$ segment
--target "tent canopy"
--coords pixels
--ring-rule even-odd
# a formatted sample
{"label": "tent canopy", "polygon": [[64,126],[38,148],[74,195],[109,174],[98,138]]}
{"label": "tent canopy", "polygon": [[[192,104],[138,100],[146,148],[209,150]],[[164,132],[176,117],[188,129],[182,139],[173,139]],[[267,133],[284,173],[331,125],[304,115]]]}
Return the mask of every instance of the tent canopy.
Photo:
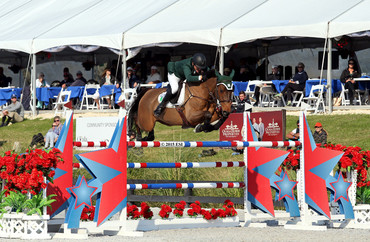
{"label": "tent canopy", "polygon": [[370,6],[370,0],[356,0],[352,1],[344,0],[232,0],[228,1],[220,0],[163,0],[159,1],[151,0],[81,0],[77,1],[69,0],[25,0],[15,1],[5,0],[0,3],[0,20],[2,24],[0,28],[0,49],[6,49],[22,51],[28,53],[35,53],[53,47],[64,45],[96,45],[118,49],[124,49],[156,43],[179,42],[195,43],[216,46],[227,46],[233,44],[251,41],[262,38],[286,36],[320,38],[333,37],[370,30],[370,17],[366,12]]}

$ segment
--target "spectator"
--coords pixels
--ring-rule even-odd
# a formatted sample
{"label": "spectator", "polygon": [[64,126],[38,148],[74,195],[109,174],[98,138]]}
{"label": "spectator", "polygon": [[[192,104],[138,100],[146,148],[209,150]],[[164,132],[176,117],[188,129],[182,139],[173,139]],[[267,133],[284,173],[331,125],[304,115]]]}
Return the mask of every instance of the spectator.
{"label": "spectator", "polygon": [[71,85],[72,86],[85,86],[87,82],[85,78],[84,79],[83,75],[81,71],[78,71],[76,74],[77,78],[76,79]]}
{"label": "spectator", "polygon": [[303,91],[305,87],[305,84],[308,78],[308,76],[306,72],[304,70],[305,65],[301,62],[299,62],[297,67],[298,69],[298,71],[293,78],[293,80],[290,80],[281,93],[275,95],[275,97],[279,97],[279,98],[283,97],[283,95],[287,94],[287,106],[291,106],[292,104],[292,93],[295,91]]}
{"label": "spectator", "polygon": [[246,96],[244,92],[245,91],[240,91],[239,94],[239,98],[235,111],[237,113],[241,113],[245,111],[245,104],[247,100],[246,101]]}
{"label": "spectator", "polygon": [[327,144],[327,133],[323,128],[321,123],[319,122],[318,121],[315,125],[315,131],[313,133],[313,137],[316,144],[320,144],[322,145]]}
{"label": "spectator", "polygon": [[3,74],[4,70],[3,67],[0,67],[0,87],[8,87],[8,79],[4,74],[4,72]]}
{"label": "spectator", "polygon": [[358,88],[358,83],[356,83],[353,79],[361,76],[359,75],[357,64],[354,59],[350,59],[348,62],[348,67],[344,70],[343,71],[340,77],[340,81],[344,84],[344,88],[347,89],[348,89],[348,96],[350,103],[350,105],[353,105],[354,96],[355,90],[356,89]]}
{"label": "spectator", "polygon": [[288,133],[286,137],[287,137],[287,139],[294,141],[298,141],[300,137],[300,132],[299,127],[300,123],[299,125],[299,120],[297,120],[297,128],[293,129],[290,133]]}
{"label": "spectator", "polygon": [[11,122],[22,122],[24,119],[24,109],[22,104],[18,101],[17,102],[17,97],[14,93],[11,97],[11,104],[3,109],[2,114],[3,112],[2,123],[0,126],[0,127],[7,126],[11,124]]}
{"label": "spectator", "polygon": [[63,124],[61,122],[60,116],[55,116],[53,121],[57,124],[57,129],[56,127],[55,133],[58,135],[60,135],[61,129],[62,131]]}
{"label": "spectator", "polygon": [[[44,77],[44,73],[42,72],[41,71],[38,75],[38,79],[36,81],[36,88],[50,87],[50,86],[46,81]],[[39,100],[38,99],[36,108],[38,109],[42,109],[43,107],[43,102]]]}
{"label": "spectator", "polygon": [[63,75],[64,79],[66,82],[67,83],[71,83],[75,80],[74,79],[72,75],[69,71],[69,68],[65,67],[63,70]]}
{"label": "spectator", "polygon": [[52,125],[52,129],[51,127],[46,134],[44,139],[45,145],[45,149],[49,148],[49,149],[53,148],[57,140],[59,135],[56,134],[55,130],[56,130],[58,126],[56,122],[55,121]]}
{"label": "spectator", "polygon": [[146,81],[144,82],[147,84],[153,84],[160,83],[162,80],[160,74],[158,72],[158,68],[156,66],[152,66],[151,69],[151,74],[148,76]]}
{"label": "spectator", "polygon": [[136,75],[135,76],[134,71],[132,67],[128,67],[127,70],[127,81],[129,85],[129,88],[135,88],[140,82]]}
{"label": "spectator", "polygon": [[[280,73],[277,65],[273,65],[272,67],[272,71],[269,75],[268,73],[267,81],[277,80],[281,80],[282,76],[281,73]],[[254,95],[254,97],[251,97],[251,101],[255,102],[253,106],[258,106],[259,102],[260,92],[261,87],[265,87],[268,85],[266,84],[265,84],[258,86],[256,84]],[[274,86],[275,85],[271,85],[272,91],[275,92],[276,90]]]}
{"label": "spectator", "polygon": [[[108,85],[113,85],[117,84],[115,79],[116,78],[111,75],[111,70],[108,68],[106,68],[103,73],[99,84],[101,85],[99,86]],[[112,109],[111,98],[111,94],[110,95],[102,96],[107,100],[109,108],[110,109]],[[96,103],[97,101],[98,109],[100,109],[99,99],[95,99]],[[118,84],[118,86],[117,89],[119,86]]]}

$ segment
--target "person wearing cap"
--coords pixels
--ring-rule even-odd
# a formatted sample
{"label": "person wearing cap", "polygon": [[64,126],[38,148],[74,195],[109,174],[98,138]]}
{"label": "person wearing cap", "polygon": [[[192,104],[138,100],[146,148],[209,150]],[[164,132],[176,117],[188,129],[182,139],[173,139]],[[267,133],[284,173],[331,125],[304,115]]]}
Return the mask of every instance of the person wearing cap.
{"label": "person wearing cap", "polygon": [[128,67],[127,70],[127,76],[126,80],[129,86],[129,88],[135,88],[140,82],[139,78],[135,75],[134,70],[132,67]]}
{"label": "person wearing cap", "polygon": [[344,84],[344,88],[347,89],[348,89],[348,98],[350,102],[350,105],[353,105],[354,96],[355,90],[356,89],[358,88],[358,83],[355,82],[354,79],[360,77],[357,64],[355,60],[354,59],[350,59],[348,62],[348,67],[344,70],[343,71],[340,77],[340,81]]}
{"label": "person wearing cap", "polygon": [[87,82],[87,81],[83,76],[82,72],[80,71],[79,70],[76,74],[77,78],[76,79],[71,85],[72,86],[85,86]]}
{"label": "person wearing cap", "polygon": [[163,112],[168,101],[176,95],[179,86],[179,82],[186,80],[189,82],[206,81],[207,77],[202,73],[206,68],[206,57],[201,53],[196,53],[190,58],[179,61],[173,62],[169,62],[167,66],[168,72],[168,77],[169,85],[167,86],[167,90],[165,95],[162,100],[158,105],[154,112],[154,116],[158,118]]}
{"label": "person wearing cap", "polygon": [[17,100],[17,96],[14,94],[12,94],[11,99],[11,104],[6,107],[2,110],[3,117],[2,118],[2,122],[0,126],[0,127],[7,126],[11,124],[11,122],[22,122],[24,119],[24,109],[22,104],[18,101]]}
{"label": "person wearing cap", "polygon": [[144,82],[147,84],[153,84],[160,83],[162,80],[160,74],[158,72],[158,68],[155,66],[151,66],[151,74],[148,76],[146,81]]}
{"label": "person wearing cap", "polygon": [[292,93],[295,91],[303,91],[305,87],[306,81],[308,80],[308,76],[306,72],[304,71],[305,65],[301,62],[299,62],[297,66],[298,71],[285,87],[281,93],[275,95],[275,97],[282,98],[286,93],[287,95],[287,106],[291,106],[292,104]]}
{"label": "person wearing cap", "polygon": [[[277,80],[281,80],[282,76],[281,73],[280,73],[277,65],[272,65],[272,71],[267,77],[267,81]],[[258,106],[261,89],[263,87],[267,87],[268,85],[266,84],[262,84],[264,85],[256,86],[255,88],[254,97],[249,98],[254,102],[253,106]],[[270,85],[271,88],[270,89],[271,92],[275,92],[276,90],[274,86],[275,85]],[[263,93],[265,93],[264,91]]]}
{"label": "person wearing cap", "polygon": [[69,68],[67,67],[66,66],[63,70],[63,78],[66,82],[69,87],[69,84],[67,83],[71,83],[75,80],[74,79],[72,75],[69,71]]}
{"label": "person wearing cap", "polygon": [[319,122],[318,121],[315,125],[315,131],[313,133],[313,137],[316,144],[320,144],[322,145],[327,144],[327,134],[326,130],[324,130],[321,123]]}

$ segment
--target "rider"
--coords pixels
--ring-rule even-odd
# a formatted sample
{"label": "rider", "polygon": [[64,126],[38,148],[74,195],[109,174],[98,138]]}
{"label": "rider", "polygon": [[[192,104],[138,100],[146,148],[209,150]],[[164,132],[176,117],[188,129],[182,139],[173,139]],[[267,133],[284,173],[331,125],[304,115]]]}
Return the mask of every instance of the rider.
{"label": "rider", "polygon": [[175,62],[169,62],[167,68],[168,66],[168,75],[169,85],[167,89],[166,93],[161,103],[157,107],[154,112],[155,117],[159,117],[164,110],[166,105],[169,100],[175,96],[178,90],[180,80],[186,80],[189,82],[202,81],[206,81],[206,76],[202,74],[202,70],[206,68],[206,57],[201,53],[196,53],[193,57],[179,61]]}

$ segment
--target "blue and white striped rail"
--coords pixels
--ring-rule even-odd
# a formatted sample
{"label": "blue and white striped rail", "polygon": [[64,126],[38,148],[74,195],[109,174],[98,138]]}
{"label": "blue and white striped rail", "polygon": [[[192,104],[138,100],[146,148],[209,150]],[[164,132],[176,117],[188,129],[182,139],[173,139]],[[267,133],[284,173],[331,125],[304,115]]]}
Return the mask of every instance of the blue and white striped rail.
{"label": "blue and white striped rail", "polygon": [[181,163],[127,163],[127,168],[205,168],[224,167],[242,167],[246,166],[244,162],[185,162]]}
{"label": "blue and white striped rail", "polygon": [[216,183],[165,183],[159,184],[161,183],[155,184],[127,184],[127,189],[133,190],[154,189],[177,189],[198,188],[244,188],[246,183],[242,182],[218,182]]}
{"label": "blue and white striped rail", "polygon": [[183,141],[176,142],[178,141],[129,141],[128,144],[129,147],[160,147],[164,148],[183,147],[294,147],[302,144],[298,141],[253,141],[249,142],[237,141]]}

